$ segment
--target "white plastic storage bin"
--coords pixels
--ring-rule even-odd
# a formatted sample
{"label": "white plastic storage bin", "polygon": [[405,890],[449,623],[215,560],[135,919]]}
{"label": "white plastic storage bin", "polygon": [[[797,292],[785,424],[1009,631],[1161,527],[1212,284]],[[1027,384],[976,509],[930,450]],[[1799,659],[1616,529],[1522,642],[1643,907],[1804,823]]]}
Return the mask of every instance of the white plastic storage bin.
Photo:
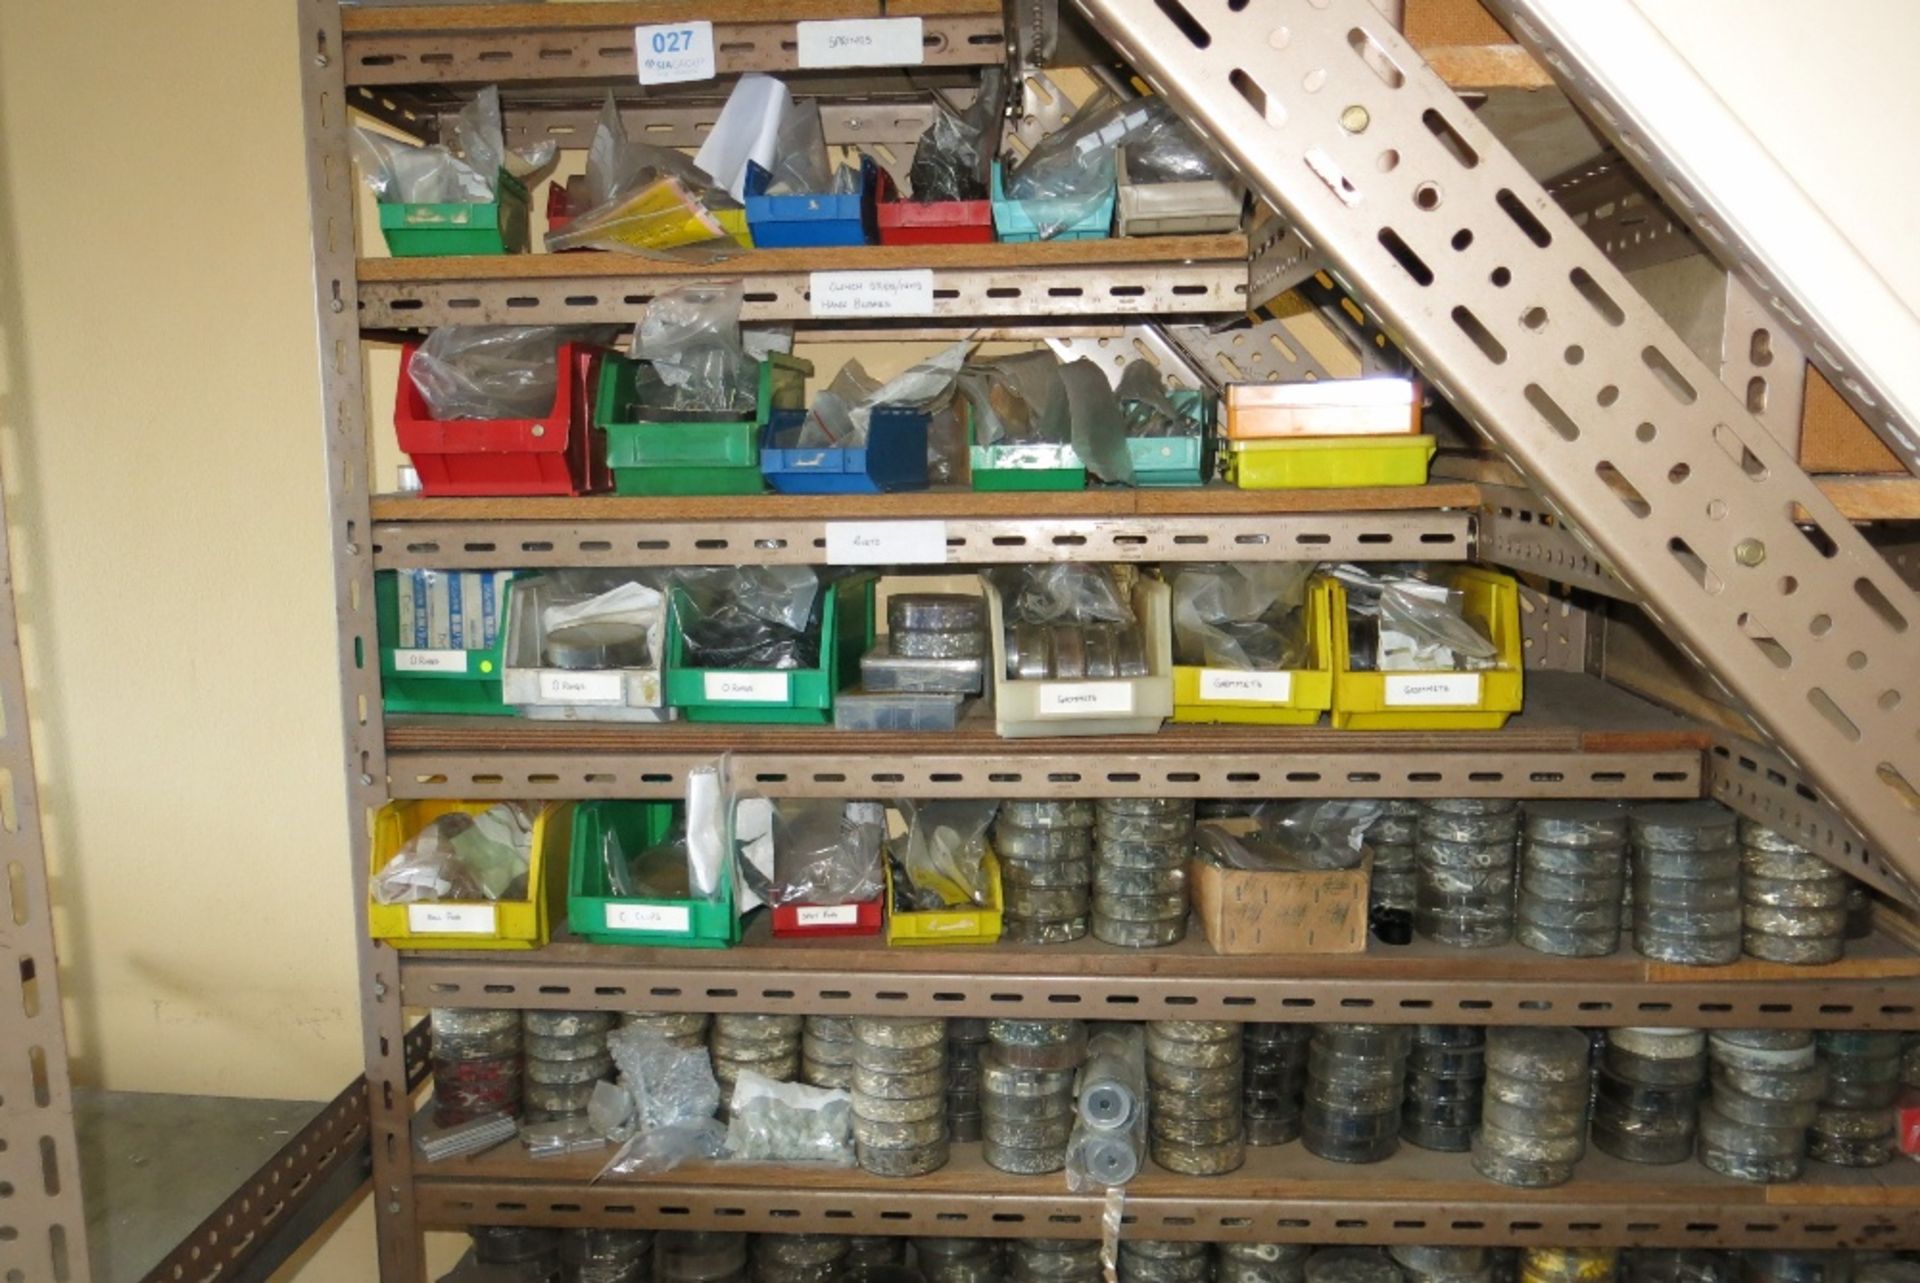
{"label": "white plastic storage bin", "polygon": [[1172,713],[1173,699],[1170,587],[1160,580],[1142,576],[1133,590],[1132,605],[1144,629],[1149,675],[1141,678],[1074,680],[1019,680],[1006,677],[1004,606],[998,589],[983,576],[991,630],[992,685],[997,733],[1005,738],[1154,733]]}
{"label": "white plastic storage bin", "polygon": [[1117,234],[1121,236],[1148,236],[1170,234],[1229,233],[1240,229],[1245,189],[1236,182],[1219,179],[1175,182],[1137,183],[1129,179],[1123,147],[1116,151],[1117,213]]}
{"label": "white plastic storage bin", "polygon": [[519,579],[509,605],[507,646],[503,669],[503,700],[530,719],[652,723],[672,720],[672,710],[665,705],[662,669],[667,644],[664,597],[657,617],[648,626],[648,667],[573,670],[544,665],[541,613],[552,601],[555,584],[545,576]]}

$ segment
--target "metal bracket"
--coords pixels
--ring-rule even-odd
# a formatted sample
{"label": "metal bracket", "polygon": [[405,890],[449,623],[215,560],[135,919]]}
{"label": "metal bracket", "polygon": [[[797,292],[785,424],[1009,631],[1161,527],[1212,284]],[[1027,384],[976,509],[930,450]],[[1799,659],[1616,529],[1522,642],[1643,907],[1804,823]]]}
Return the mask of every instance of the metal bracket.
{"label": "metal bracket", "polygon": [[1601,636],[1588,610],[1571,599],[1564,590],[1544,591],[1523,583],[1520,587],[1520,618],[1524,666],[1529,669],[1586,672],[1591,668],[1591,655]]}
{"label": "metal bracket", "polygon": [[1648,308],[1618,271],[1366,0],[1330,0],[1305,7],[1273,1],[1079,0],[1147,79],[1206,129],[1245,178],[1313,242],[1409,352],[1430,383],[1494,438],[1589,538],[1669,630],[1702,656],[1898,867],[1920,876],[1920,743],[1915,733],[1910,630],[1920,626],[1920,598],[1898,579],[1751,414]]}
{"label": "metal bracket", "polygon": [[1640,180],[1616,153],[1610,153],[1545,181],[1545,189],[1611,260],[1625,272],[1687,257],[1702,250],[1681,222]]}
{"label": "metal bracket", "polygon": [[1577,529],[1565,522],[1551,506],[1533,492],[1515,487],[1482,485],[1483,509],[1477,529],[1476,551],[1481,560],[1524,574],[1532,574],[1622,600],[1635,600],[1631,591]]}

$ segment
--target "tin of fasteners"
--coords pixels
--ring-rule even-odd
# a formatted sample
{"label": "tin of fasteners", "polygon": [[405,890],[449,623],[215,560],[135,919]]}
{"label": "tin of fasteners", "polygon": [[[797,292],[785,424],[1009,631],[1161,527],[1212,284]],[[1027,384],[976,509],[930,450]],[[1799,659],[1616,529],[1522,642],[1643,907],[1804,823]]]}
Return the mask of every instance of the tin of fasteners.
{"label": "tin of fasteners", "polygon": [[862,1097],[903,1101],[914,1100],[942,1095],[946,1087],[945,1068],[916,1073],[901,1074],[864,1069],[856,1065],[854,1072],[854,1089],[857,1101]]}
{"label": "tin of fasteners", "polygon": [[1459,948],[1478,948],[1495,947],[1512,939],[1512,924],[1508,917],[1470,916],[1458,913],[1447,914],[1416,908],[1413,915],[1415,929],[1423,936],[1441,944]]}
{"label": "tin of fasteners", "polygon": [[1092,881],[1093,890],[1105,896],[1128,899],[1177,897],[1184,900],[1188,893],[1189,877],[1187,867],[1181,865],[1167,868],[1145,869],[1101,866],[1096,868]]}
{"label": "tin of fasteners", "polygon": [[944,1019],[935,1017],[856,1017],[854,1027],[855,1039],[870,1046],[904,1048],[921,1047],[944,1043],[946,1036]]}
{"label": "tin of fasteners", "polygon": [[1714,801],[1642,802],[1629,811],[1630,830],[1635,844],[1643,848],[1686,851],[1728,849],[1736,843],[1738,816]]}
{"label": "tin of fasteners", "polygon": [[[1737,881],[1740,873],[1740,854],[1735,850],[1707,852],[1666,851],[1643,850],[1636,853],[1632,861],[1635,895],[1639,895],[1646,880],[1654,880],[1656,892],[1661,889],[1657,884],[1675,882],[1695,882],[1726,883]],[[1679,895],[1680,888],[1666,888],[1667,895]]]}
{"label": "tin of fasteners", "polygon": [[1003,891],[1006,915],[1023,918],[1046,920],[1066,920],[1085,915],[1091,910],[1092,892],[1086,887],[1037,888],[1006,886]]}
{"label": "tin of fasteners", "polygon": [[946,1165],[950,1156],[949,1142],[941,1142],[918,1147],[889,1149],[856,1144],[856,1152],[860,1168],[873,1174],[894,1177],[909,1177],[927,1174]]}
{"label": "tin of fasteners", "polygon": [[997,819],[1023,829],[1060,827],[1084,829],[1092,825],[1096,814],[1095,803],[1089,799],[1009,799],[1001,803]]}
{"label": "tin of fasteners", "polygon": [[1741,952],[1741,941],[1739,933],[1706,937],[1650,931],[1636,925],[1632,936],[1635,950],[1643,956],[1660,961],[1690,965],[1725,965],[1737,961]]}
{"label": "tin of fasteners", "polygon": [[1474,1148],[1476,1154],[1487,1153],[1523,1162],[1553,1164],[1573,1164],[1585,1153],[1586,1139],[1584,1127],[1565,1135],[1545,1136],[1511,1130],[1494,1125],[1484,1119],[1475,1137]]}
{"label": "tin of fasteners", "polygon": [[1267,1147],[1282,1145],[1299,1139],[1302,1133],[1302,1114],[1296,1113],[1280,1117],[1248,1117],[1244,1119],[1245,1143],[1250,1146]]}
{"label": "tin of fasteners", "polygon": [[1091,859],[1094,847],[1091,827],[1026,827],[1002,820],[994,826],[994,850],[1000,857],[1027,860]]}
{"label": "tin of fasteners", "polygon": [[988,1118],[1014,1122],[1070,1121],[1074,1110],[1074,1102],[1070,1090],[1049,1096],[1025,1096],[1003,1095],[984,1090],[980,1096],[982,1113]]}
{"label": "tin of fasteners", "polygon": [[817,1063],[837,1065],[850,1065],[854,1063],[855,1043],[851,1040],[830,1040],[822,1038],[809,1029],[802,1037],[802,1053],[804,1058]]}
{"label": "tin of fasteners", "polygon": [[1799,1102],[1819,1100],[1826,1088],[1827,1078],[1825,1065],[1818,1065],[1795,1072],[1780,1072],[1746,1069],[1716,1061],[1709,1066],[1709,1077],[1716,1093],[1728,1092],[1765,1100]]}
{"label": "tin of fasteners", "polygon": [[1017,1174],[1037,1175],[1061,1170],[1065,1165],[1064,1144],[1039,1148],[1021,1148],[997,1143],[988,1136],[983,1136],[982,1155],[988,1164],[999,1170]]}
{"label": "tin of fasteners", "polygon": [[889,596],[887,618],[889,633],[924,631],[957,631],[984,628],[988,619],[984,597],[974,593],[899,593]]}
{"label": "tin of fasteners", "polygon": [[1585,1109],[1590,1093],[1588,1085],[1585,1081],[1541,1083],[1511,1078],[1502,1074],[1489,1073],[1482,1084],[1484,1097],[1528,1108],[1563,1110],[1580,1110]]}
{"label": "tin of fasteners", "polygon": [[1603,1115],[1594,1120],[1590,1138],[1594,1147],[1617,1158],[1645,1165],[1670,1165],[1686,1161],[1693,1156],[1696,1143],[1695,1130],[1689,1120],[1664,1119],[1651,1122],[1639,1119],[1619,1119]]}
{"label": "tin of fasteners", "polygon": [[951,1143],[975,1143],[980,1141],[983,1135],[984,1117],[981,1113],[961,1114],[949,1113],[947,1117],[948,1131]]}
{"label": "tin of fasteners", "polygon": [[1090,917],[1083,916],[1057,921],[1018,918],[1010,915],[1003,919],[1001,939],[1009,942],[1047,945],[1068,943],[1087,936],[1090,926]]}
{"label": "tin of fasteners", "polygon": [[1150,1154],[1157,1165],[1171,1172],[1187,1175],[1218,1175],[1236,1170],[1245,1163],[1245,1140],[1213,1145],[1191,1146],[1158,1137],[1150,1137]]}
{"label": "tin of fasteners", "polygon": [[1844,955],[1844,936],[1790,936],[1751,931],[1742,934],[1743,952],[1754,958],[1789,965],[1820,965],[1839,961]]}
{"label": "tin of fasteners", "polygon": [[525,1041],[524,1053],[529,1060],[557,1061],[589,1059],[608,1055],[607,1040],[603,1032],[580,1036],[528,1036]]}
{"label": "tin of fasteners", "polygon": [[1434,1075],[1409,1071],[1406,1080],[1406,1096],[1409,1101],[1419,1100],[1440,1103],[1459,1101],[1478,1101],[1483,1091],[1483,1074],[1458,1076]]}
{"label": "tin of fasteners", "polygon": [[1092,859],[1040,859],[1032,860],[1007,858],[1002,860],[1003,882],[1008,886],[1020,886],[1036,888],[1090,888],[1094,869]]}
{"label": "tin of fasteners", "polygon": [[1750,1125],[1734,1121],[1713,1110],[1703,1110],[1699,1117],[1699,1135],[1703,1161],[1708,1150],[1768,1159],[1799,1158],[1805,1153],[1806,1135],[1804,1128],[1778,1128]]}
{"label": "tin of fasteners", "polygon": [[1148,1046],[1149,1061],[1164,1067],[1195,1068],[1208,1069],[1230,1067],[1237,1071],[1243,1066],[1244,1050],[1238,1040],[1204,1043],[1189,1043],[1170,1040],[1153,1041],[1150,1035]]}
{"label": "tin of fasteners", "polygon": [[1848,897],[1851,887],[1843,880],[1784,879],[1749,875],[1743,882],[1742,894],[1745,904],[1785,908],[1840,909],[1844,914],[1848,909]]}
{"label": "tin of fasteners", "polygon": [[1071,1134],[1074,1118],[1071,1112],[1059,1118],[1034,1119],[1010,1118],[998,1115],[993,1109],[983,1111],[984,1139],[1000,1146],[1022,1149],[1064,1148]]}
{"label": "tin of fasteners", "polygon": [[1417,822],[1416,848],[1421,850],[1434,843],[1479,847],[1497,845],[1513,851],[1519,832],[1518,814],[1499,816],[1454,816],[1424,813]]}
{"label": "tin of fasteners", "polygon": [[1187,1118],[1171,1116],[1162,1111],[1151,1111],[1148,1133],[1155,1139],[1196,1146],[1224,1144],[1238,1141],[1243,1133],[1243,1121],[1238,1109],[1229,1114],[1214,1118]]}
{"label": "tin of fasteners", "polygon": [[1242,1071],[1240,1065],[1230,1065],[1213,1068],[1201,1068],[1174,1065],[1148,1058],[1146,1068],[1149,1085],[1157,1090],[1176,1092],[1226,1092],[1240,1090],[1242,1082]]}
{"label": "tin of fasteners", "polygon": [[1154,922],[1126,920],[1103,916],[1097,904],[1090,923],[1093,936],[1103,942],[1123,947],[1138,948],[1157,947],[1175,944],[1185,937],[1188,923],[1186,916]]}
{"label": "tin of fasteners", "polygon": [[606,1077],[613,1071],[613,1062],[610,1055],[603,1054],[595,1057],[569,1061],[528,1061],[525,1066],[526,1081],[548,1084],[590,1083]]}
{"label": "tin of fasteners", "polygon": [[1097,814],[1095,832],[1102,846],[1110,842],[1137,843],[1164,843],[1183,842],[1191,838],[1194,822],[1191,814],[1141,814],[1109,812],[1103,809]]}
{"label": "tin of fasteners", "polygon": [[1127,841],[1106,838],[1097,845],[1095,873],[1110,869],[1154,869],[1185,868],[1192,853],[1191,839],[1172,841]]}
{"label": "tin of fasteners", "polygon": [[1154,1091],[1150,1093],[1149,1112],[1151,1117],[1186,1121],[1217,1119],[1239,1116],[1243,1113],[1244,1099],[1241,1093],[1230,1089],[1200,1092]]}
{"label": "tin of fasteners", "polygon": [[991,1049],[982,1062],[982,1091],[997,1095],[1036,1098],[1050,1098],[1072,1094],[1074,1074],[1073,1069],[1055,1070],[1029,1070],[1010,1067],[998,1061]]}
{"label": "tin of fasteners", "polygon": [[907,1121],[883,1121],[866,1118],[855,1112],[852,1131],[859,1146],[883,1149],[902,1149],[934,1144],[947,1136],[944,1102],[937,1101],[938,1109],[931,1117]]}
{"label": "tin of fasteners", "polygon": [[1550,901],[1590,903],[1599,901],[1614,909],[1617,917],[1618,903],[1626,888],[1624,871],[1609,875],[1569,874],[1549,872],[1523,860],[1519,872],[1519,887],[1522,894]]}
{"label": "tin of fasteners", "polygon": [[1559,876],[1618,879],[1623,893],[1627,874],[1625,848],[1587,848],[1559,847],[1530,842],[1521,847],[1518,862],[1523,869]]}
{"label": "tin of fasteners", "polygon": [[863,1042],[853,1043],[853,1064],[861,1069],[892,1074],[921,1074],[942,1069],[946,1065],[948,1050],[946,1042],[942,1041],[931,1045],[909,1047],[877,1046]]}
{"label": "tin of fasteners", "polygon": [[595,1035],[602,1035],[613,1026],[613,1013],[601,1011],[553,1011],[527,1010],[524,1014],[525,1031],[531,1036],[567,1038],[582,1038]]}
{"label": "tin of fasteners", "polygon": [[1729,1122],[1746,1126],[1775,1128],[1799,1131],[1809,1126],[1818,1112],[1819,1102],[1770,1100],[1729,1091],[1720,1091],[1703,1098],[1701,1113],[1712,1112]]}

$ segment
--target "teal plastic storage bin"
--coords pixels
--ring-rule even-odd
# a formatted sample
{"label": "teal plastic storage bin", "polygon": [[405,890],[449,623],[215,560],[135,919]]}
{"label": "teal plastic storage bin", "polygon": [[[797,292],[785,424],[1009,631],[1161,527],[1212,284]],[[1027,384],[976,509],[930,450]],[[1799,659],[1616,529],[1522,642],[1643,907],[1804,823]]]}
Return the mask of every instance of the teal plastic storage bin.
{"label": "teal plastic storage bin", "polygon": [[1091,210],[1080,210],[1080,203],[1059,199],[1012,200],[1006,196],[1003,187],[1001,162],[995,161],[992,172],[991,198],[994,226],[1001,242],[1027,242],[1042,239],[1041,230],[1048,225],[1065,221],[1078,210],[1081,215],[1049,239],[1058,240],[1103,239],[1110,235],[1116,195],[1112,186]]}

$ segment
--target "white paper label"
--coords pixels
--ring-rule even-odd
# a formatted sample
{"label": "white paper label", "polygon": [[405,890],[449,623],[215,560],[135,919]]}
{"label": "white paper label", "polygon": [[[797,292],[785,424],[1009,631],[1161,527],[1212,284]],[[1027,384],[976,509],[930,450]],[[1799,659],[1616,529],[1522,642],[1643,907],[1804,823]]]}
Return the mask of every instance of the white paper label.
{"label": "white paper label", "polygon": [[1450,674],[1385,675],[1385,703],[1389,706],[1468,706],[1478,704],[1481,696],[1481,675],[1476,673],[1448,673]]}
{"label": "white paper label", "polygon": [[497,932],[496,907],[490,904],[428,904],[408,905],[408,930],[415,934],[460,934],[491,935]]}
{"label": "white paper label", "polygon": [[924,60],[923,25],[921,17],[888,19],[859,19],[797,22],[796,27],[798,66],[807,68],[921,65]]}
{"label": "white paper label", "polygon": [[605,906],[605,925],[608,930],[626,930],[668,932],[684,934],[691,932],[691,914],[688,906],[647,904],[609,903]]}
{"label": "white paper label", "polygon": [[1214,669],[1201,669],[1199,676],[1199,696],[1202,701],[1267,701],[1284,702],[1291,698],[1292,673],[1287,671],[1258,672]]}
{"label": "white paper label", "polygon": [[538,698],[543,701],[570,703],[622,703],[625,697],[624,674],[616,671],[598,672],[584,672],[557,670],[543,670],[538,675]]}
{"label": "white paper label", "polygon": [[786,672],[733,672],[709,671],[703,675],[704,699],[709,702],[784,702],[789,698],[790,682]]}
{"label": "white paper label", "polygon": [[1134,688],[1130,681],[1113,682],[1043,683],[1038,690],[1037,711],[1040,716],[1068,716],[1102,714],[1131,714],[1134,710]]}
{"label": "white paper label", "polygon": [[798,906],[796,915],[798,926],[824,926],[855,925],[858,921],[859,906],[855,903],[829,906]]}
{"label": "white paper label", "polygon": [[933,311],[933,269],[903,269],[899,270],[866,270],[814,271],[809,274],[809,307],[811,317],[826,318],[871,315],[926,316]]}
{"label": "white paper label", "polygon": [[829,522],[826,528],[826,560],[829,565],[875,565],[944,564],[947,560],[947,526],[944,520],[919,520],[913,521]]}
{"label": "white paper label", "polygon": [[393,654],[394,668],[400,672],[431,672],[464,674],[467,670],[468,652],[461,650],[434,650],[396,649]]}
{"label": "white paper label", "polygon": [[635,40],[639,84],[649,85],[714,79],[716,72],[712,22],[702,20],[635,27]]}

